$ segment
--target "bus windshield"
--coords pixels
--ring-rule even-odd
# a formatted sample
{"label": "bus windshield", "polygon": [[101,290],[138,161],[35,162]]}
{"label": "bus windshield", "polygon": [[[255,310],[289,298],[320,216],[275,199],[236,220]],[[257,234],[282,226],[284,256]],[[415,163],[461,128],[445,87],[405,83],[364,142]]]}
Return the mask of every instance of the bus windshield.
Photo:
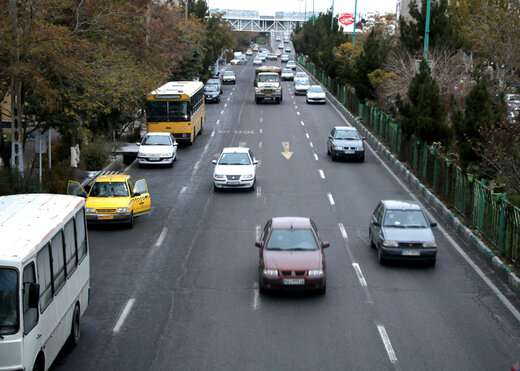
{"label": "bus windshield", "polygon": [[0,268],[0,336],[3,335],[13,334],[17,332],[19,325],[18,302],[18,291],[17,287],[18,275],[16,270],[8,268]]}
{"label": "bus windshield", "polygon": [[189,106],[188,102],[176,101],[148,101],[146,105],[147,121],[152,122],[161,122],[184,121],[189,121],[190,117],[189,110]]}

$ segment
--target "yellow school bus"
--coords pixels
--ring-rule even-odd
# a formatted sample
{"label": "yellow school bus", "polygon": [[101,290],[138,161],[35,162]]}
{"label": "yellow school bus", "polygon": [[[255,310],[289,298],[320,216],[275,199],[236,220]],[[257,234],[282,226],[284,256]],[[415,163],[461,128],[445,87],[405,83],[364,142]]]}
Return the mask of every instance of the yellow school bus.
{"label": "yellow school bus", "polygon": [[202,82],[196,81],[173,81],[165,84],[147,95],[146,112],[147,132],[171,132],[178,142],[184,142],[192,144],[197,136],[202,130],[205,119],[205,108],[203,88]]}

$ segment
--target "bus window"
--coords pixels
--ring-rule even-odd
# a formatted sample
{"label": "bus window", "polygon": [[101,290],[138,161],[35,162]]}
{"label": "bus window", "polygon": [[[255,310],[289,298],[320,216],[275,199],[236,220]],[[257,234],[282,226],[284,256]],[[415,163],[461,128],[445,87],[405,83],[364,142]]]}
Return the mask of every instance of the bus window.
{"label": "bus window", "polygon": [[37,258],[38,274],[38,278],[40,286],[40,311],[43,312],[48,306],[52,300],[53,295],[52,284],[52,275],[51,266],[49,245],[47,244],[38,254]]}
{"label": "bus window", "polygon": [[0,268],[0,337],[3,335],[13,334],[17,332],[19,327],[18,300],[18,275],[16,269],[4,268]]}
{"label": "bus window", "polygon": [[168,117],[169,121],[188,121],[189,117],[188,102],[168,102]]}
{"label": "bus window", "polygon": [[55,296],[63,286],[65,282],[65,270],[64,253],[63,238],[61,230],[56,235],[51,241],[52,267],[53,274],[54,290]]}
{"label": "bus window", "polygon": [[77,256],[76,247],[75,234],[74,223],[71,219],[65,226],[64,230],[65,238],[65,259],[66,265],[67,279],[73,272],[77,264]]}
{"label": "bus window", "polygon": [[161,122],[168,121],[168,107],[167,102],[163,101],[148,101],[146,104],[146,109],[147,121],[154,122]]}
{"label": "bus window", "polygon": [[[24,289],[23,294],[23,315],[24,331],[24,335],[28,335],[38,322],[38,312],[37,308],[33,308],[29,307],[29,290]],[[36,277],[35,272],[34,263],[31,263],[25,267],[23,271],[23,279],[24,287],[26,283],[36,283]]]}
{"label": "bus window", "polygon": [[76,229],[76,239],[78,251],[78,262],[81,262],[84,257],[86,256],[87,250],[86,234],[85,223],[84,210],[82,209],[77,213],[75,217]]}

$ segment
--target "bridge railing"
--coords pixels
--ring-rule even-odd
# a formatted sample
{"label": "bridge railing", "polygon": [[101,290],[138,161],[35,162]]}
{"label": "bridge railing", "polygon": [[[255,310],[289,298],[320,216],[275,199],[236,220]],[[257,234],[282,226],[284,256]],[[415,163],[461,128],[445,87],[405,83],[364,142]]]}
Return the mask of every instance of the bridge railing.
{"label": "bridge railing", "polygon": [[358,100],[353,88],[329,77],[326,73],[300,55],[297,60],[330,91],[353,115],[357,116],[370,131],[392,152],[426,185],[451,209],[460,216],[466,225],[471,228],[492,246],[499,256],[506,258],[516,266],[520,268],[520,209],[508,201],[505,193],[497,192],[482,180],[477,179],[473,174],[465,172],[436,145],[430,145],[416,138],[405,138],[400,123],[372,103],[363,103]]}

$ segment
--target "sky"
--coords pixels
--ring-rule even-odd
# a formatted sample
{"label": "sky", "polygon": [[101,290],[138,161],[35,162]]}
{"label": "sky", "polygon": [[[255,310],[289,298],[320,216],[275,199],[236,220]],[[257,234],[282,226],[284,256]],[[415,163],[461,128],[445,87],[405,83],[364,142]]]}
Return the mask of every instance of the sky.
{"label": "sky", "polygon": [[[314,3],[315,11],[322,11],[330,7],[333,1],[331,0],[208,0],[209,8],[252,10],[257,10],[262,14],[270,15],[277,11],[299,11],[304,12],[306,3],[308,12],[312,12],[313,1]],[[395,12],[397,0],[358,0],[358,13],[364,13],[370,11],[379,11],[380,13]],[[348,12],[353,12],[355,0],[334,0],[334,5],[335,13]]]}

